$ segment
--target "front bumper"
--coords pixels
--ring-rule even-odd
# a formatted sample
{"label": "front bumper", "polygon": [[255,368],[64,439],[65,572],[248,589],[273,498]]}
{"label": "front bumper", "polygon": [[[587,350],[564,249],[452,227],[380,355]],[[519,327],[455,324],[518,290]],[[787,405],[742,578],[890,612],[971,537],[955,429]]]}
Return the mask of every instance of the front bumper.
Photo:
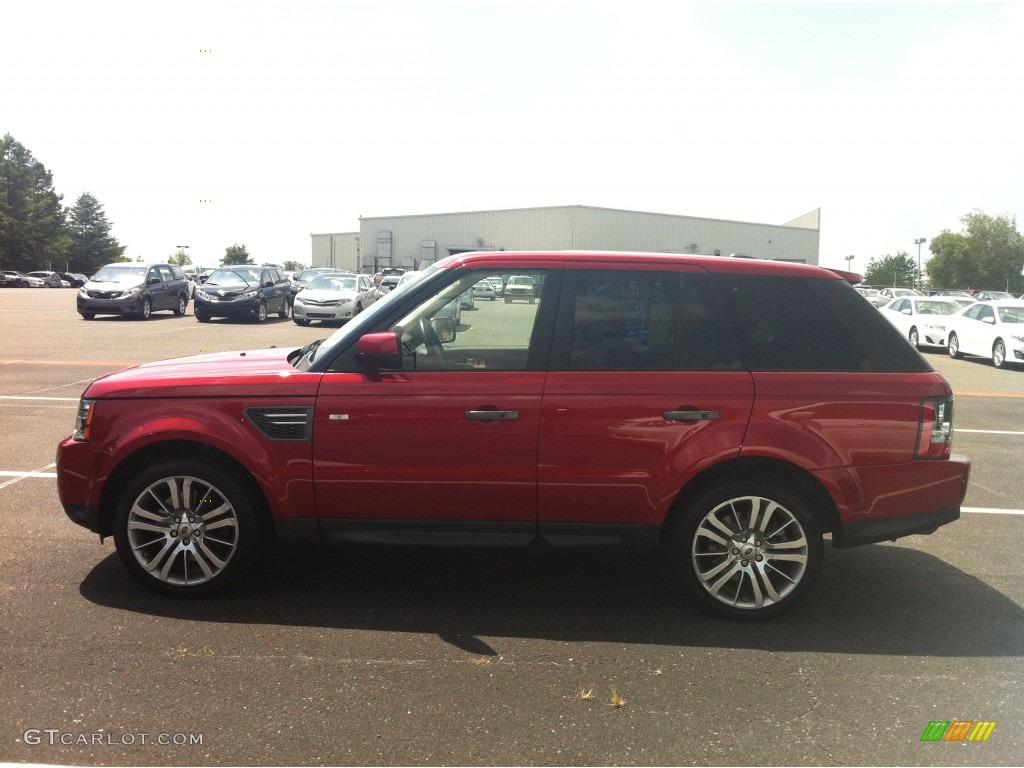
{"label": "front bumper", "polygon": [[292,310],[293,318],[302,320],[337,321],[351,319],[355,313],[355,304],[351,302],[346,302],[335,305],[329,305],[325,306],[313,304],[309,305],[297,300],[293,303]]}
{"label": "front bumper", "polygon": [[220,301],[201,296],[197,293],[193,298],[193,312],[213,317],[233,317],[237,318],[252,317],[256,315],[260,301],[260,297],[253,297],[229,299]]}
{"label": "front bumper", "polygon": [[101,299],[82,296],[80,293],[77,297],[77,311],[81,313],[102,314],[133,314],[141,312],[141,305],[139,293],[125,298]]}

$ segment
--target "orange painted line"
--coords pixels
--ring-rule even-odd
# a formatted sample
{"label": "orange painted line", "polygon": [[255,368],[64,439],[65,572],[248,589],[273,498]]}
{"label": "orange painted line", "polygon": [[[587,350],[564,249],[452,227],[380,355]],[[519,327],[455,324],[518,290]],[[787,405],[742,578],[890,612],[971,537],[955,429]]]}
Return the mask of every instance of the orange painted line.
{"label": "orange painted line", "polygon": [[965,397],[985,397],[1008,398],[1024,398],[1024,393],[1002,393],[980,392],[958,392],[954,391],[954,397],[962,396]]}
{"label": "orange painted line", "polygon": [[8,360],[0,359],[0,365],[30,365],[53,366],[112,366],[123,367],[139,365],[138,361],[70,361],[31,360],[25,359],[16,359]]}

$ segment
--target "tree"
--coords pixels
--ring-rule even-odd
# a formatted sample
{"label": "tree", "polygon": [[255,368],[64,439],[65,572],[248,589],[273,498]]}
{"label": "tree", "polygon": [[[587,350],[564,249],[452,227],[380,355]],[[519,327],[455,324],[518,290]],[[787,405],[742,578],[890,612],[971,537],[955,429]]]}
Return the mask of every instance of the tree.
{"label": "tree", "polygon": [[304,270],[305,268],[304,264],[292,260],[284,261],[283,268],[285,271],[300,272]]}
{"label": "tree", "polygon": [[190,256],[182,249],[179,249],[176,253],[169,257],[168,263],[174,265],[181,267],[192,263]]}
{"label": "tree", "polygon": [[125,247],[109,234],[111,226],[106,217],[103,207],[94,196],[87,192],[81,194],[72,208],[68,210],[68,222],[72,241],[68,253],[69,270],[90,274],[106,263],[122,260]]}
{"label": "tree", "polygon": [[62,263],[69,243],[61,201],[63,197],[54,191],[51,174],[42,163],[35,159],[30,151],[14,139],[9,133],[0,140],[0,263],[7,269],[30,271]]}
{"label": "tree", "polygon": [[244,245],[236,244],[226,248],[226,253],[222,260],[222,265],[254,264]]}
{"label": "tree", "polygon": [[977,289],[1002,290],[1018,293],[1024,290],[1024,238],[1017,230],[1015,217],[1004,215],[994,217],[977,210],[960,218],[964,228],[960,234],[945,230],[931,242],[929,248],[933,255],[928,264],[929,283],[935,287],[968,287]]}
{"label": "tree", "polygon": [[887,255],[878,260],[872,258],[869,262],[863,280],[865,284],[901,287],[914,287],[917,274],[917,267],[915,262],[906,251],[901,251],[894,256]]}

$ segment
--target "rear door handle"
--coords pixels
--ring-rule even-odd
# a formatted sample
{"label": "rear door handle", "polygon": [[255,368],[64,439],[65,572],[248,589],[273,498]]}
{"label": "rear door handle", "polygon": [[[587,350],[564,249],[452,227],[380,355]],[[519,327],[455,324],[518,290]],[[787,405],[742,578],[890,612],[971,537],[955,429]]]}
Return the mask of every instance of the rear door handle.
{"label": "rear door handle", "polygon": [[665,420],[671,421],[690,422],[712,420],[716,420],[720,418],[720,412],[708,410],[677,410],[664,412],[663,416]]}
{"label": "rear door handle", "polygon": [[519,412],[507,410],[470,410],[463,413],[466,420],[493,421],[519,420]]}

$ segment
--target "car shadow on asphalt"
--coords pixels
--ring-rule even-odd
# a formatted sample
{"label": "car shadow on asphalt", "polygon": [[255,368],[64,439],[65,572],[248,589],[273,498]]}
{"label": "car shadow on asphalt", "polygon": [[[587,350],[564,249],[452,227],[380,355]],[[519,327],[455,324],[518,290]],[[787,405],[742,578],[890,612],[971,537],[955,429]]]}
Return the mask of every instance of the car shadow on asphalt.
{"label": "car shadow on asphalt", "polygon": [[276,550],[243,585],[197,601],[161,597],[143,588],[125,572],[115,553],[101,561],[82,582],[79,592],[94,604],[142,614],[197,621],[435,634],[452,645],[477,655],[497,655],[485,638],[508,637],[568,641],[759,649],[774,652],[822,652],[881,655],[972,657],[1024,656],[1024,609],[994,588],[929,554],[887,543],[838,552],[826,546],[821,578],[806,600],[789,614],[767,622],[737,622],[710,616],[681,596],[665,559],[645,553],[574,551],[457,550],[382,548],[297,550]]}

